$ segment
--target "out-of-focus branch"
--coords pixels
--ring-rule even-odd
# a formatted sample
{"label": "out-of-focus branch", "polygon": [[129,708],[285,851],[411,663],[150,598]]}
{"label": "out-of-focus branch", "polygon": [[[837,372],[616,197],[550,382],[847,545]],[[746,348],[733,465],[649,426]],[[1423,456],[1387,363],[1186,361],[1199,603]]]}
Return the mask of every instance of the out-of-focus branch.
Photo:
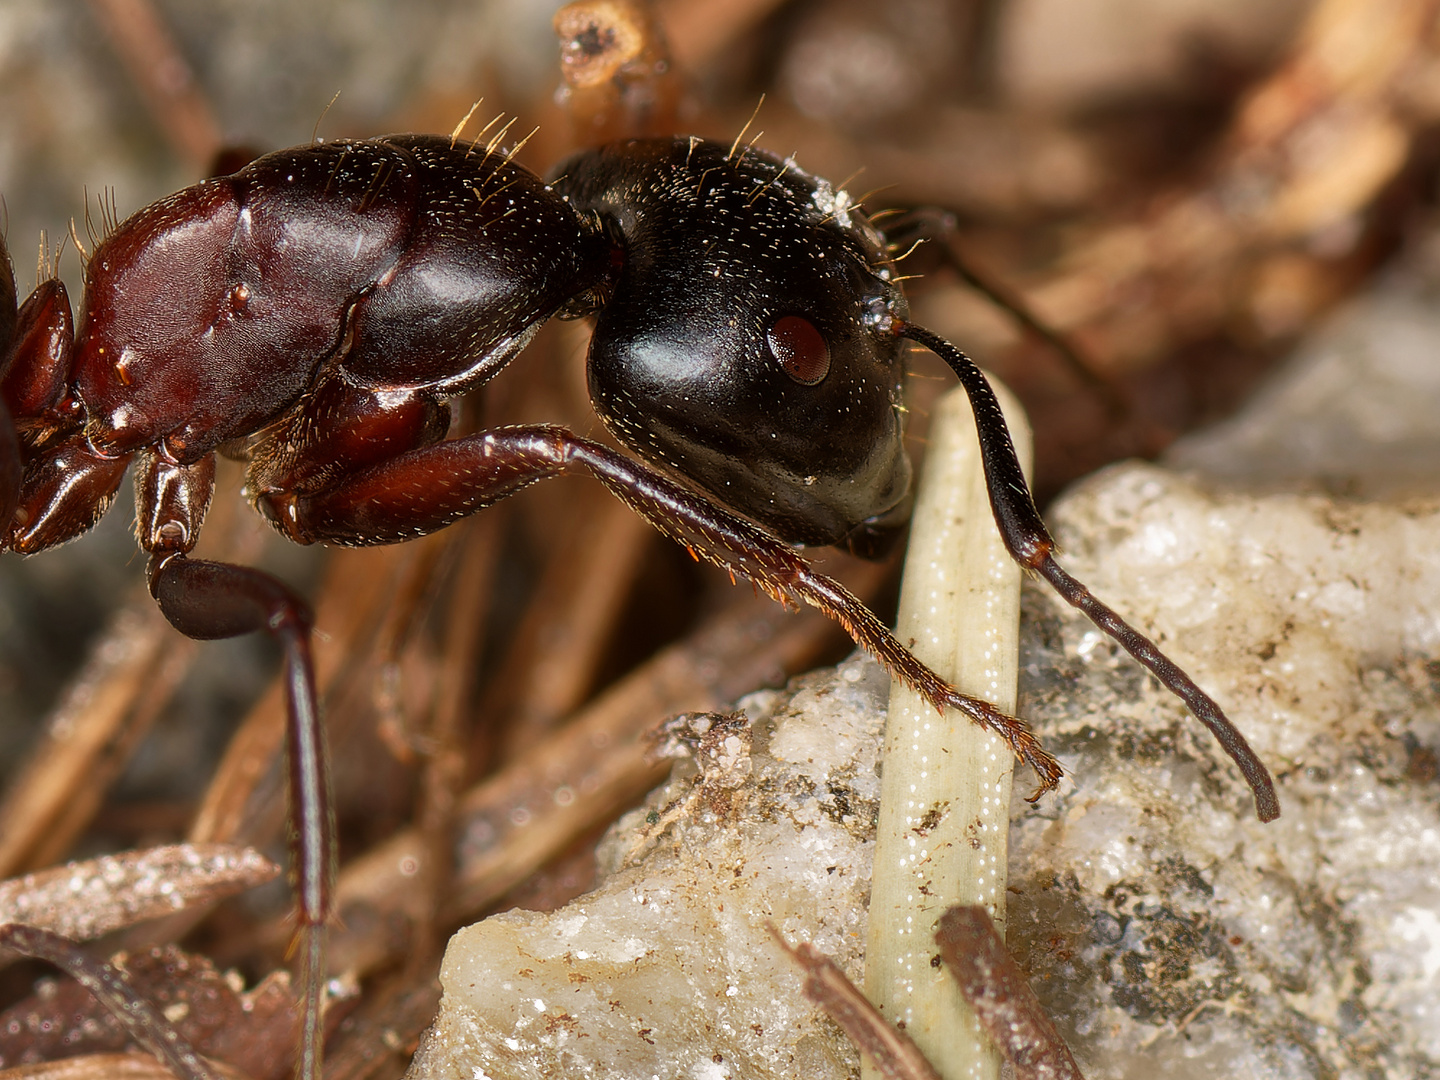
{"label": "out-of-focus branch", "polygon": [[140,93],[156,123],[178,157],[185,161],[197,177],[206,174],[222,144],[221,129],[192,69],[151,0],[90,0],[91,8]]}
{"label": "out-of-focus branch", "polygon": [[1369,211],[1411,160],[1422,132],[1440,119],[1440,55],[1437,51],[1435,0],[1321,0],[1287,60],[1243,100],[1216,162],[1199,184],[1157,197],[1144,217],[1106,227],[1071,250],[1057,272],[1027,291],[1038,316],[1057,328],[1078,334],[1104,366],[1117,372],[1142,367],[1152,357],[1214,333],[1242,318],[1264,337],[1294,333],[1310,315],[1336,298],[1366,262],[1366,243],[1380,220]]}

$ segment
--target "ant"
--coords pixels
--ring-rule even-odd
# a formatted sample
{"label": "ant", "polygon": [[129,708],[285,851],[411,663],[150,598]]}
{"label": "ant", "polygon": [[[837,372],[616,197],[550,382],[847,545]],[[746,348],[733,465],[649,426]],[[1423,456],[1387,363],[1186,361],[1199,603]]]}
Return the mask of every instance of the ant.
{"label": "ant", "polygon": [[[31,555],[83,534],[105,513],[133,460],[138,534],[152,595],[175,628],[197,640],[267,632],[284,648],[288,693],[287,747],[304,1000],[298,1076],[319,1076],[321,991],[335,852],[324,743],[310,656],[311,611],[285,583],[252,568],[190,558],[213,492],[216,452],[247,460],[246,496],[277,530],[300,544],[385,545],[433,532],[548,477],[586,472],[663,533],[778,600],[815,605],[938,709],[953,708],[1000,735],[1039,775],[1037,797],[1056,786],[1062,770],[1022,722],[954,689],[914,658],[857,598],[807,564],[797,547],[834,545],[874,558],[899,536],[910,510],[911,467],[902,444],[904,356],[911,341],[936,353],[957,375],[975,411],[992,510],[1007,549],[1160,678],[1211,730],[1248,780],[1262,821],[1280,813],[1270,776],[1217,704],[1165,655],[1061,568],[1021,472],[996,398],[978,367],[953,345],[912,322],[885,238],[844,191],[754,147],[684,137],[621,141],[570,158],[548,184],[497,148],[437,136],[401,135],[365,141],[319,142],[270,154],[148,206],[113,228],[88,257],[78,321],[59,280],[44,281],[17,311],[7,258],[0,302],[0,548]],[[596,413],[638,460],[555,425],[514,426],[448,439],[449,398],[485,384],[552,318],[594,317],[587,376]]]}

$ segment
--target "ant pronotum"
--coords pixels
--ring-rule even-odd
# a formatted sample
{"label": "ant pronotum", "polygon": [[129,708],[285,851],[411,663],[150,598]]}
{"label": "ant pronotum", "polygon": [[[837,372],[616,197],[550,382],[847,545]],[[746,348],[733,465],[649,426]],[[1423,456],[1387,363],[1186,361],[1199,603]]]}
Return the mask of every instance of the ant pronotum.
{"label": "ant pronotum", "polygon": [[[217,451],[246,459],[248,497],[278,530],[299,543],[386,544],[433,532],[544,478],[585,471],[666,535],[780,600],[805,601],[834,618],[899,680],[1001,735],[1050,790],[1061,770],[1022,722],[956,691],[914,658],[861,602],[798,555],[795,545],[836,545],[873,557],[905,526],[911,471],[902,443],[901,393],[908,341],[932,350],[956,372],[975,409],[993,512],[1007,548],[1160,678],[1215,734],[1250,783],[1263,821],[1280,812],[1268,773],[1217,705],[1160,651],[1056,565],[992,391],[975,365],[951,344],[912,322],[884,238],[846,194],[789,162],[746,146],[682,137],[617,143],[571,158],[549,186],[495,147],[407,134],[369,141],[318,143],[266,155],[230,177],[208,180],[143,209],[114,228],[90,255],[78,325],[60,281],[43,282],[15,315],[12,283],[0,311],[5,366],[0,414],[0,547],[33,554],[82,534],[104,514],[133,459],[139,537],[153,597],[179,631],[199,640],[265,631],[283,645],[288,676],[288,746],[305,1005],[299,1076],[319,1076],[321,989],[335,847],[306,605],[285,583],[251,568],[190,558],[212,494]],[[607,427],[646,463],[552,425],[512,426],[447,440],[450,397],[485,384],[552,315],[595,317],[588,364],[591,399]]]}

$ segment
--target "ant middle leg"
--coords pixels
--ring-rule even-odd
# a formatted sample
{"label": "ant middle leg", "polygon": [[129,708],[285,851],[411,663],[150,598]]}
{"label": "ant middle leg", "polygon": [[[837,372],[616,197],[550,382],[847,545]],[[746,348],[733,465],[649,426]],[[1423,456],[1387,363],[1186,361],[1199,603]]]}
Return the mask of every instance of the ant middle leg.
{"label": "ant middle leg", "polygon": [[279,580],[259,570],[226,563],[189,559],[213,491],[215,464],[213,453],[188,466],[167,464],[152,452],[140,456],[136,478],[137,524],[140,546],[149,554],[148,577],[150,591],[168,621],[187,637],[203,640],[233,637],[253,632],[267,632],[283,649],[286,668],[287,710],[287,753],[291,815],[291,848],[298,900],[302,1006],[299,1076],[318,1077],[323,1049],[321,1008],[325,973],[325,925],[331,912],[336,846],[326,755],[310,646],[313,617],[306,602]]}

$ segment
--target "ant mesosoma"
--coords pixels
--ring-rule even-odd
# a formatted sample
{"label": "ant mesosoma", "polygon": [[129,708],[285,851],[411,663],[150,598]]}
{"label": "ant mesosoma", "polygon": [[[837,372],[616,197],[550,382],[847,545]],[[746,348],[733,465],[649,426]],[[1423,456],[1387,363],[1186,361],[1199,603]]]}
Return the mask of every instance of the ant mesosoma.
{"label": "ant mesosoma", "polygon": [[[278,530],[299,543],[386,544],[433,532],[542,479],[586,471],[662,532],[779,600],[802,601],[825,611],[899,680],[1001,735],[1049,791],[1061,770],[1023,723],[955,690],[915,659],[861,602],[801,558],[796,545],[838,545],[874,557],[905,525],[912,471],[902,444],[904,354],[910,341],[936,352],[957,374],[974,407],[993,512],[1007,548],[1161,679],[1210,728],[1250,782],[1262,821],[1280,812],[1268,773],[1218,706],[1163,654],[1056,564],[993,393],[977,367],[951,344],[912,322],[884,238],[846,194],[788,162],[748,147],[678,137],[617,143],[572,157],[549,185],[496,149],[429,136],[406,135],[284,149],[150,205],[112,229],[88,258],[78,324],[59,280],[44,281],[16,313],[13,282],[0,308],[4,371],[0,420],[0,547],[33,554],[83,534],[103,515],[133,458],[138,532],[152,595],[175,628],[197,640],[266,631],[286,653],[290,787],[306,1003],[299,1076],[318,1076],[320,991],[335,845],[305,603],[285,584],[252,568],[189,558],[211,498],[217,451],[248,460],[247,496]],[[646,463],[552,425],[505,427],[447,440],[448,398],[486,383],[554,316],[595,318],[587,370],[593,404],[609,430]]]}

